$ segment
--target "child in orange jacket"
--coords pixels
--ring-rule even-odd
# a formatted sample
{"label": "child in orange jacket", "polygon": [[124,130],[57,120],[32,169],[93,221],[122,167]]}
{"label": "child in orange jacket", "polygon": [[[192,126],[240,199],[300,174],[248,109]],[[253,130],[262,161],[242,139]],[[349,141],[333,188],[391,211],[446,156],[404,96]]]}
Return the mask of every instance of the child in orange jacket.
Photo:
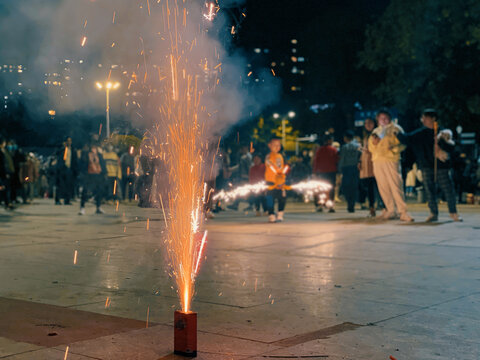
{"label": "child in orange jacket", "polygon": [[[286,178],[286,174],[288,170],[288,166],[285,166],[283,157],[279,152],[281,149],[281,143],[279,138],[273,138],[268,145],[270,152],[267,156],[265,162],[265,181],[269,187],[266,198],[267,209],[269,216],[269,222],[273,223],[276,222],[282,222],[287,199],[286,194],[286,186],[285,182]],[[277,199],[278,205],[278,213],[275,215],[274,207],[275,199]]]}

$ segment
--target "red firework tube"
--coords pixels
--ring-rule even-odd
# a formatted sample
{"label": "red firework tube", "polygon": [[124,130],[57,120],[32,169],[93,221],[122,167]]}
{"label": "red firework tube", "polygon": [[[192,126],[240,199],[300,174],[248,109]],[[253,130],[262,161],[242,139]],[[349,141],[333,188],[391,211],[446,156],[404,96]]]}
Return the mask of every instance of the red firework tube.
{"label": "red firework tube", "polygon": [[193,312],[187,312],[187,313],[177,310],[174,314],[174,354],[175,354],[187,357],[197,357],[197,313]]}

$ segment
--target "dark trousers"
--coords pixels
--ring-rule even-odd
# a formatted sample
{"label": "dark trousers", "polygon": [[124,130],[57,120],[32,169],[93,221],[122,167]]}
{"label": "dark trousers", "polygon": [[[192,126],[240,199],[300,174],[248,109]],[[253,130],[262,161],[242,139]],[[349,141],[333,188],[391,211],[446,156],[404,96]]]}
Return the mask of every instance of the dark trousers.
{"label": "dark trousers", "polygon": [[[315,178],[319,180],[321,180],[331,185],[331,188],[328,193],[328,200],[335,201],[335,194],[336,176],[336,172],[333,172],[329,173],[319,173],[315,174]],[[315,206],[318,206],[320,202],[319,196],[321,196],[318,194],[316,195],[315,196]]]}
{"label": "dark trousers", "polygon": [[83,186],[81,198],[81,207],[84,207],[89,197],[89,191],[94,195],[97,208],[100,208],[104,190],[104,184],[105,184],[103,175],[99,174],[86,174],[83,180]]}
{"label": "dark trousers", "polygon": [[[456,198],[455,191],[452,179],[450,173],[449,169],[437,169],[437,185],[442,191],[446,199],[448,206],[449,213],[457,213],[456,204]],[[438,215],[437,192],[437,187],[435,183],[434,174],[434,169],[426,168],[422,169],[423,181],[427,198],[429,208],[432,214]]]}
{"label": "dark trousers", "polygon": [[128,200],[131,202],[134,196],[134,187],[135,179],[134,175],[128,175],[124,174],[121,181],[122,183],[123,200],[126,200],[128,193]]}
{"label": "dark trousers", "polygon": [[366,194],[368,199],[370,209],[375,207],[375,197],[376,199],[377,186],[376,181],[374,177],[368,177],[370,178],[366,178],[360,179],[360,186]]}
{"label": "dark trousers", "polygon": [[260,210],[262,207],[264,211],[267,211],[266,201],[266,197],[262,194],[258,194],[260,195],[253,196],[250,200],[249,202],[254,205],[256,211],[260,211]]}
{"label": "dark trousers", "polygon": [[268,190],[267,192],[266,199],[266,203],[268,214],[271,215],[275,214],[274,208],[275,200],[276,199],[278,203],[278,210],[279,212],[284,211],[286,204],[287,199],[285,190],[276,189],[272,189],[274,190]]}
{"label": "dark trousers", "polygon": [[342,192],[344,195],[347,202],[347,207],[349,212],[354,212],[355,202],[356,202],[359,183],[359,171],[357,166],[346,166],[341,169],[342,173]]}
{"label": "dark trousers", "polygon": [[121,186],[119,179],[116,177],[108,177],[107,180],[107,190],[106,199],[108,200],[112,200],[110,199],[116,200],[120,199],[122,193]]}
{"label": "dark trousers", "polygon": [[57,170],[57,188],[55,202],[59,202],[62,197],[65,203],[69,203],[74,193],[74,177],[72,169],[66,167]]}
{"label": "dark trousers", "polygon": [[10,206],[11,202],[11,178],[6,178],[2,181],[0,181],[0,185],[2,185],[4,186],[4,190],[2,191],[0,191],[0,195],[4,202],[5,206],[5,208],[8,208]]}

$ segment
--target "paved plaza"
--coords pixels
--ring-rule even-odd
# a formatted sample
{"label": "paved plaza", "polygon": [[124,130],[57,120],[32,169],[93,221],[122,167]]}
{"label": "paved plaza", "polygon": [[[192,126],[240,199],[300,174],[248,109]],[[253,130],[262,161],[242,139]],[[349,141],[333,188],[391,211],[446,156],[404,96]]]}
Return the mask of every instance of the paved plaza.
{"label": "paved plaza", "polygon": [[[471,206],[459,207],[466,222],[453,224],[443,212],[439,223],[429,225],[421,222],[427,215],[426,205],[411,205],[411,213],[418,220],[412,224],[390,221],[367,220],[365,210],[350,215],[341,206],[336,214],[314,213],[312,204],[290,203],[287,208],[286,221],[280,224],[267,224],[265,218],[239,212],[223,212],[207,224],[209,234],[205,260],[197,281],[193,309],[198,312],[198,359],[378,359],[417,360],[444,359],[479,360],[480,353],[480,208]],[[142,209],[133,205],[105,206],[105,215],[94,215],[94,205],[88,205],[86,216],[77,216],[78,206],[54,206],[50,200],[37,200],[34,204],[20,207],[14,212],[0,211],[0,359],[138,360],[180,359],[173,355],[173,312],[179,306],[172,280],[165,272],[162,240],[164,225],[162,213],[159,209]]]}

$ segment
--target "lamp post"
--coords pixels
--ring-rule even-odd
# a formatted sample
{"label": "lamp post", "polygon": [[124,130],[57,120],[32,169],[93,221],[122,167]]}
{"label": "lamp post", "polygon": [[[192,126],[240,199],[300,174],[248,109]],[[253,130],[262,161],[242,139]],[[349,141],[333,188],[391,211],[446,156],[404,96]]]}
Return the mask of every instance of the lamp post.
{"label": "lamp post", "polygon": [[109,105],[109,98],[110,90],[115,90],[119,88],[121,83],[117,82],[112,82],[108,81],[109,82],[102,83],[100,82],[96,82],[96,87],[100,90],[105,89],[106,93],[106,137],[109,138],[110,136],[110,126]]}
{"label": "lamp post", "polygon": [[[286,144],[286,126],[287,120],[286,116],[282,116],[282,145],[285,150]],[[297,114],[293,111],[290,111],[287,113],[288,117],[288,118],[293,119],[296,115]],[[273,114],[274,119],[278,119],[280,116],[280,114],[276,113]]]}

